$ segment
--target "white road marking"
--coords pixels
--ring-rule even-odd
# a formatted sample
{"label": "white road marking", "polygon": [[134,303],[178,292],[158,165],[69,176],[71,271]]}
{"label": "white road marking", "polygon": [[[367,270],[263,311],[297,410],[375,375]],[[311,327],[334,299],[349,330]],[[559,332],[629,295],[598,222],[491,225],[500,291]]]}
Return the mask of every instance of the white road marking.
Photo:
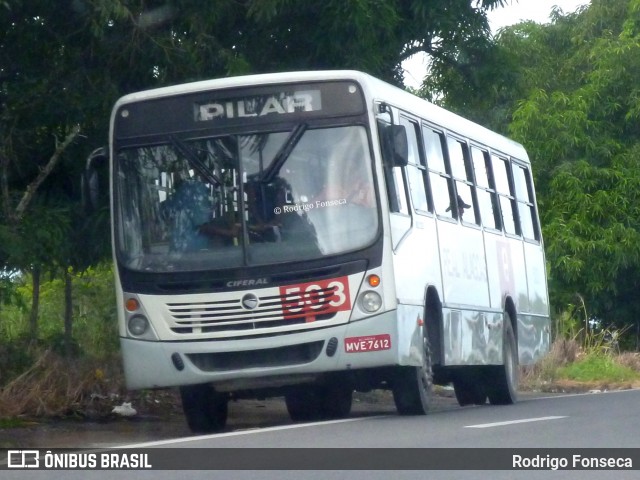
{"label": "white road marking", "polygon": [[528,423],[542,421],[547,421],[568,418],[567,416],[549,416],[545,417],[539,417],[507,421],[491,423],[465,426],[464,428],[488,428],[504,426],[516,424]]}
{"label": "white road marking", "polygon": [[172,439],[126,445],[110,448],[144,448],[155,447],[172,444],[192,442],[203,440],[253,434],[263,433],[286,430],[311,427],[314,426],[353,422],[372,419],[370,417],[360,417],[356,418],[350,418],[337,420],[298,424],[273,427],[263,428],[253,428],[249,429],[217,434],[212,434]]}

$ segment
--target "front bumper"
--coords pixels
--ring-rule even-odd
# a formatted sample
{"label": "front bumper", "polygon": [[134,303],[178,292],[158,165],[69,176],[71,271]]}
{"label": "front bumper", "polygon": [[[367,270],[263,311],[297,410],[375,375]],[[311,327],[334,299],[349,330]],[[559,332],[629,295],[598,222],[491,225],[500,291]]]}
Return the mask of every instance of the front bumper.
{"label": "front bumper", "polygon": [[228,391],[252,388],[266,388],[310,381],[318,375],[327,372],[372,368],[399,365],[420,365],[413,339],[420,338],[420,326],[403,323],[402,317],[411,318],[394,311],[390,311],[376,316],[338,326],[258,338],[248,337],[241,339],[205,341],[163,342],[142,341],[129,338],[121,338],[121,343],[127,387],[131,389],[157,388],[204,383],[218,384]]}

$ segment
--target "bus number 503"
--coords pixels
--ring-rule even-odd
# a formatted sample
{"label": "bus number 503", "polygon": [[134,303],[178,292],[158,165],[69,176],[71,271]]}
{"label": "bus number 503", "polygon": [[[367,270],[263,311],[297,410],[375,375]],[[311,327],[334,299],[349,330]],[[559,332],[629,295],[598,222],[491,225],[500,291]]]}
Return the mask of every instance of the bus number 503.
{"label": "bus number 503", "polygon": [[312,315],[332,313],[350,310],[351,306],[348,279],[346,276],[338,278],[313,282],[302,284],[291,285],[280,287],[280,295],[283,300],[282,306],[284,318],[294,318]]}

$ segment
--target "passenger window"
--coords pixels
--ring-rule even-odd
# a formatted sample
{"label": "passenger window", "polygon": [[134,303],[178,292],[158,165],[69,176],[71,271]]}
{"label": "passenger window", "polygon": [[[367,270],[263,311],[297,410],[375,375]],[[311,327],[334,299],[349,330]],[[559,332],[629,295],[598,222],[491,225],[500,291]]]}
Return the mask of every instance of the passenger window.
{"label": "passenger window", "polygon": [[445,217],[454,218],[455,210],[451,208],[453,196],[452,192],[453,188],[451,177],[447,172],[444,158],[442,134],[424,126],[422,129],[424,144],[424,148],[433,203],[433,209],[437,215]]}
{"label": "passenger window", "polygon": [[408,207],[406,193],[402,169],[399,167],[394,167],[393,170],[394,181],[396,189],[397,200],[397,204],[398,208],[397,213],[400,213],[408,215],[409,213],[409,209]]}
{"label": "passenger window", "polygon": [[490,185],[489,179],[490,175],[489,156],[487,152],[477,147],[471,147],[471,157],[476,180],[479,211],[482,225],[490,229],[501,230],[501,225],[498,204],[495,191]]}
{"label": "passenger window", "polygon": [[430,172],[429,175],[433,198],[434,204],[434,209],[436,214],[453,218],[453,212],[451,208],[451,200],[449,188],[449,180],[447,177],[435,172]]}
{"label": "passenger window", "polygon": [[515,189],[522,234],[526,238],[532,240],[539,240],[539,233],[537,225],[537,219],[533,195],[532,185],[529,170],[519,164],[514,164],[513,167]]}
{"label": "passenger window", "polygon": [[508,161],[505,159],[492,154],[492,165],[502,216],[501,218],[504,231],[509,234],[516,235],[519,233],[516,214],[515,198],[512,194],[509,181],[509,176]]}
{"label": "passenger window", "polygon": [[424,169],[422,169],[410,164],[407,169],[412,200],[416,211],[428,212],[429,210],[426,194],[425,187]]}
{"label": "passenger window", "polygon": [[427,165],[430,170],[442,173],[446,173],[442,144],[441,134],[425,127],[423,129],[424,147]]}
{"label": "passenger window", "polygon": [[453,138],[448,138],[447,142],[449,157],[451,164],[452,175],[455,181],[456,191],[456,198],[455,207],[457,210],[457,214],[462,221],[470,223],[479,224],[474,205],[474,187],[470,173],[471,170],[467,168],[467,155],[465,155],[467,148],[467,144]]}
{"label": "passenger window", "polygon": [[500,195],[500,203],[502,214],[502,220],[505,232],[513,235],[517,235],[516,223],[514,215],[513,201],[508,198],[504,196]]}
{"label": "passenger window", "polygon": [[470,223],[479,224],[473,205],[473,186],[465,182],[456,181],[457,195],[457,204],[458,214],[461,220]]}
{"label": "passenger window", "polygon": [[513,173],[514,171],[514,182],[516,194],[518,200],[532,203],[533,199],[529,190],[528,173],[522,166],[514,164]]}
{"label": "passenger window", "polygon": [[507,171],[507,164],[505,159],[498,157],[494,155],[492,158],[493,170],[495,179],[496,189],[499,193],[503,193],[510,194],[510,190]]}
{"label": "passenger window", "polygon": [[487,189],[490,188],[488,171],[487,156],[486,158],[487,153],[480,149],[476,147],[471,148],[472,159],[474,170],[476,182],[477,186]]}
{"label": "passenger window", "polygon": [[451,165],[451,170],[454,178],[467,180],[467,175],[465,167],[465,162],[463,148],[463,144],[455,139],[449,138],[447,142],[448,147],[448,151]]}
{"label": "passenger window", "polygon": [[418,124],[406,118],[401,117],[400,123],[405,126],[407,134],[409,156],[407,170],[409,187],[414,209],[417,211],[427,212],[429,210],[425,186],[425,182],[426,170],[420,156],[418,137]]}

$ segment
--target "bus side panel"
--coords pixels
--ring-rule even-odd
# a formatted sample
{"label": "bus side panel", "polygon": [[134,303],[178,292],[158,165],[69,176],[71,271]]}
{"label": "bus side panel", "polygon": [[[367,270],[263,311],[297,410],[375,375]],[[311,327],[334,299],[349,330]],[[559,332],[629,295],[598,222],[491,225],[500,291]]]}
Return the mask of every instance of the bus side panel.
{"label": "bus side panel", "polygon": [[502,327],[503,317],[500,313],[444,308],[444,323],[443,334],[445,339],[444,346],[444,361],[446,366],[479,365],[493,365],[502,363]]}
{"label": "bus side panel", "polygon": [[480,229],[469,227],[462,228],[456,223],[441,221],[438,225],[438,233],[442,259],[443,295],[443,303],[448,306],[457,305],[472,305],[479,309],[488,308],[490,304],[484,249],[483,234]]}
{"label": "bus side panel", "polygon": [[519,358],[521,364],[531,364],[545,354],[549,347],[549,306],[544,265],[544,255],[540,245],[524,242],[488,232],[485,237],[489,284],[491,300],[491,308],[503,310],[505,297],[510,296],[515,302],[517,313],[517,335]]}
{"label": "bus side panel", "polygon": [[515,290],[512,295],[513,299],[516,303],[516,310],[518,314],[530,312],[529,289],[526,263],[525,261],[524,242],[519,239],[508,239],[511,246],[511,258],[514,275],[514,282]]}
{"label": "bus side panel", "polygon": [[524,243],[524,250],[527,274],[529,297],[529,311],[527,315],[521,314],[518,319],[518,336],[519,358],[521,364],[530,364],[534,363],[548,352],[550,345],[550,329],[549,302],[547,294],[547,289],[544,254],[540,245],[529,243]]}
{"label": "bus side panel", "polygon": [[524,247],[529,295],[529,311],[534,314],[545,316],[549,316],[549,301],[547,293],[547,287],[545,267],[545,258],[541,246],[536,244],[525,243]]}
{"label": "bus side panel", "polygon": [[523,245],[521,240],[488,233],[486,237],[486,257],[491,296],[490,305],[492,309],[504,310],[506,297],[511,297],[515,303],[517,312],[529,312],[529,296],[527,274],[524,256]]}
{"label": "bus side panel", "polygon": [[540,359],[549,351],[550,343],[550,320],[548,316],[522,313],[518,317],[518,346],[519,360],[520,364],[525,365],[533,364]]}
{"label": "bus side panel", "polygon": [[482,230],[469,226],[461,226],[456,223],[441,221],[437,224],[442,254],[443,297],[444,366],[497,364],[501,359],[502,337],[500,333],[502,324],[502,312],[499,308],[492,312],[492,299],[490,295],[489,276],[487,272],[487,260],[491,265],[491,259],[485,259],[485,250]]}
{"label": "bus side panel", "polygon": [[393,257],[394,267],[394,274],[396,285],[396,294],[401,304],[424,305],[426,286],[433,285],[438,291],[442,291],[441,280],[439,251],[436,232],[435,220],[429,217],[415,216],[415,226],[397,247]]}
{"label": "bus side panel", "polygon": [[439,250],[437,241],[436,222],[433,217],[414,215],[414,227],[398,245],[393,256],[394,275],[396,283],[396,295],[398,299],[398,364],[403,365],[420,366],[423,344],[423,329],[419,324],[424,321],[425,309],[424,304],[427,286],[434,286],[438,292],[442,291]]}
{"label": "bus side panel", "polygon": [[397,314],[398,341],[397,352],[399,365],[410,366],[420,366],[422,362],[423,338],[423,328],[420,324],[420,320],[423,320],[424,310],[422,306],[399,304]]}
{"label": "bus side panel", "polygon": [[499,233],[485,232],[485,248],[487,267],[487,273],[490,301],[489,305],[492,310],[502,311],[505,293],[514,291],[513,268],[509,246],[504,237]]}

